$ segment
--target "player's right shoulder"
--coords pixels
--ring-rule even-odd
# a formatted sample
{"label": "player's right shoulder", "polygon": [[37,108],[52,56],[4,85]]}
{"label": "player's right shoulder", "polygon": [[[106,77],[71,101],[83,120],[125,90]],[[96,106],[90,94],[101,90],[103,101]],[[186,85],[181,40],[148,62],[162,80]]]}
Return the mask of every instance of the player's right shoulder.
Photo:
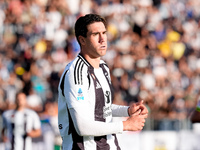
{"label": "player's right shoulder", "polygon": [[7,117],[12,116],[10,115],[14,114],[14,111],[16,110],[10,109],[12,110],[7,110],[2,113],[2,116]]}
{"label": "player's right shoulder", "polygon": [[80,56],[80,55],[76,57],[72,62],[67,65],[65,70],[64,73],[65,79],[69,80],[70,82],[74,81],[72,82],[76,85],[82,85],[83,83],[84,77],[86,77],[88,72],[88,68],[89,66],[87,62]]}

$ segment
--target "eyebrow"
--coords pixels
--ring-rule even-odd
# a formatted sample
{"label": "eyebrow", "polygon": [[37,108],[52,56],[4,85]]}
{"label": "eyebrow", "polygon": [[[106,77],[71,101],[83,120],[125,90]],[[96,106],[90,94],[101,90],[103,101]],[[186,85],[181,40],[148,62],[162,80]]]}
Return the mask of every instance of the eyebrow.
{"label": "eyebrow", "polygon": [[[98,32],[91,32],[91,35],[94,34],[102,33],[100,32],[96,31]],[[106,33],[108,31],[106,30],[104,31],[103,32],[104,33]]]}

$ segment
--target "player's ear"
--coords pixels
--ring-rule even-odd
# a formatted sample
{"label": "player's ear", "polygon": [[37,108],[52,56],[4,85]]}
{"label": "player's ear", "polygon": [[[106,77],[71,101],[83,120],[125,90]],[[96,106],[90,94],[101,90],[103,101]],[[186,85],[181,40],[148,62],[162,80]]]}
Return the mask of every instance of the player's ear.
{"label": "player's ear", "polygon": [[79,36],[79,42],[82,44],[80,45],[85,45],[85,38],[83,36]]}

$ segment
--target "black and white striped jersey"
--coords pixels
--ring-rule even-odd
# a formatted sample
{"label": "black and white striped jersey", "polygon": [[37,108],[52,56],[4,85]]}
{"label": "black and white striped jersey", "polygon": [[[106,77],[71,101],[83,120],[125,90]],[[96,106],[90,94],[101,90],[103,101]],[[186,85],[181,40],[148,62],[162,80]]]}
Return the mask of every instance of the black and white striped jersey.
{"label": "black and white striped jersey", "polygon": [[29,132],[34,129],[40,129],[41,127],[41,125],[39,117],[35,111],[28,109],[23,110],[25,111],[8,110],[4,112],[2,116],[3,120],[3,128],[5,128],[7,132],[7,136],[9,140],[7,143],[5,143],[6,150],[31,150],[32,148],[32,141],[31,137],[26,136],[26,133]]}
{"label": "black and white striped jersey", "polygon": [[99,69],[94,69],[80,53],[72,62],[67,65],[61,77],[60,82],[58,89],[59,93],[58,106],[58,124],[61,136],[62,136],[63,142],[62,146],[63,150],[76,150],[80,149],[85,150],[100,150],[98,149],[107,150],[116,150],[120,149],[115,133],[122,133],[123,129],[123,122],[112,122],[112,117],[115,116],[125,117],[128,116],[127,110],[128,106],[120,106],[112,104],[112,89],[109,69],[103,60],[101,60]]}

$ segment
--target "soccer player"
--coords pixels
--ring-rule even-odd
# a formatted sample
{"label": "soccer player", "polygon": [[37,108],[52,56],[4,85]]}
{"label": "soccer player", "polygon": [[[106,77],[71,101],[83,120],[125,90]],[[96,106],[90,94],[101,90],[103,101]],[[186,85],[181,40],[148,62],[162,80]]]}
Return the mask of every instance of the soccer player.
{"label": "soccer player", "polygon": [[[61,77],[58,89],[59,91],[58,108],[59,112],[58,117],[58,126],[63,140],[62,147],[63,150],[82,150],[86,149],[95,150],[108,150],[110,149],[119,150],[120,148],[117,140],[116,133],[121,133],[124,131],[137,131],[142,130],[147,116],[148,112],[142,101],[134,104],[129,107],[127,106],[121,106],[112,104],[113,93],[109,69],[105,62],[100,58],[106,54],[107,46],[106,24],[106,20],[100,16],[95,14],[88,14],[81,17],[75,22],[75,33],[77,40],[81,47],[81,51],[75,59],[67,65]],[[127,121],[112,122],[112,117],[128,117]]]}
{"label": "soccer player", "polygon": [[26,108],[26,97],[25,93],[21,92],[18,92],[16,96],[16,109],[10,110],[5,111],[2,116],[3,118],[3,124],[2,135],[3,141],[5,144],[6,150],[31,150],[32,148],[32,138],[37,137],[41,135],[41,125],[40,120],[38,115],[35,111]]}

